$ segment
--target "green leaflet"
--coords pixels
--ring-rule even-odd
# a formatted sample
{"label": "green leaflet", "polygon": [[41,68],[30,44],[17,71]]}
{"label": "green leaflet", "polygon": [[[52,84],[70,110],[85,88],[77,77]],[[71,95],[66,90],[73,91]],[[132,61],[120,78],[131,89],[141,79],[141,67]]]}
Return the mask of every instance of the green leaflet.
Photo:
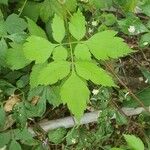
{"label": "green leaflet", "polygon": [[141,139],[133,135],[125,135],[124,133],[124,137],[129,147],[133,150],[144,150],[144,145]]}
{"label": "green leaflet", "polygon": [[53,142],[53,143],[57,144],[61,143],[64,139],[66,134],[67,134],[67,132],[66,128],[61,127],[63,128],[59,128],[55,130],[53,130],[48,132],[48,137],[49,141]]}
{"label": "green leaflet", "polygon": [[10,132],[1,132],[0,135],[0,142],[1,140],[0,144],[0,148],[2,148],[10,142],[11,136]]}
{"label": "green leaflet", "polygon": [[46,96],[47,94],[47,99],[48,103],[53,105],[54,108],[60,106],[58,105],[62,104],[62,101],[60,95],[60,87],[58,86],[52,86],[47,88],[46,89],[46,94],[47,92]]}
{"label": "green leaflet", "polygon": [[50,56],[52,52],[55,45],[51,43],[47,40],[43,38],[37,36],[33,36],[33,35],[27,38],[27,42],[23,45],[23,49],[25,57],[30,60],[32,61],[36,61],[36,63],[44,63]]}
{"label": "green leaflet", "polygon": [[53,19],[52,28],[53,33],[53,37],[55,40],[56,41],[60,43],[61,43],[61,42],[65,36],[65,31],[64,20],[60,17],[57,15],[55,15]]}
{"label": "green leaflet", "polygon": [[10,144],[9,149],[10,150],[22,150],[21,146],[20,145],[17,141],[13,139]]}
{"label": "green leaflet", "polygon": [[23,10],[22,15],[22,16],[26,16],[36,22],[37,22],[38,18],[40,14],[40,12],[41,4],[34,1],[27,1],[27,2]]}
{"label": "green leaflet", "polygon": [[69,26],[69,30],[73,37],[77,39],[77,40],[81,40],[85,35],[86,31],[86,26],[85,28],[86,23],[85,19],[81,12],[78,10],[78,12],[73,14],[73,15],[70,20]]}
{"label": "green leaflet", "polygon": [[74,53],[76,58],[80,60],[91,60],[91,54],[87,46],[88,45],[82,44],[77,44],[77,46],[75,48]]}
{"label": "green leaflet", "polygon": [[27,65],[30,64],[31,61],[25,58],[23,51],[23,46],[21,44],[17,44],[13,43],[11,44],[12,48],[9,48],[6,55],[6,61],[8,65],[13,70],[17,70],[23,68]]}
{"label": "green leaflet", "polygon": [[48,65],[39,72],[39,78],[38,76],[39,82],[39,84],[43,85],[47,85],[56,83],[57,81],[62,79],[67,76],[70,72],[70,63],[66,61],[55,61],[48,64]]}
{"label": "green leaflet", "polygon": [[108,31],[105,31],[97,33],[90,38],[86,43],[88,46],[92,54],[99,60],[108,60],[110,58],[116,58],[124,56],[132,52],[132,51],[126,43],[124,43],[122,38],[116,37],[115,38],[116,32],[111,30],[106,30]]}
{"label": "green leaflet", "polygon": [[10,34],[22,32],[27,28],[27,23],[23,20],[25,19],[19,18],[20,17],[16,14],[12,14],[8,16],[5,22],[7,32]]}
{"label": "green leaflet", "polygon": [[48,64],[46,63],[42,64],[38,64],[33,66],[32,71],[30,75],[30,83],[31,89],[32,89],[38,86],[39,82],[38,84],[38,78],[39,72]]}
{"label": "green leaflet", "polygon": [[[49,18],[53,16],[54,12],[53,13],[52,7],[50,1],[51,0],[45,0],[41,3],[40,12],[40,17],[42,21],[46,23],[47,21],[48,23]],[[52,11],[49,11],[50,10]]]}
{"label": "green leaflet", "polygon": [[110,86],[108,87],[115,86],[115,84],[112,78],[108,74],[106,71],[99,67],[95,64],[91,62],[82,61],[78,61],[75,63],[77,74],[87,80],[91,80],[93,83],[105,86]]}
{"label": "green leaflet", "polygon": [[58,60],[66,60],[68,56],[68,54],[67,49],[62,46],[59,46],[55,48],[53,52],[53,59],[57,61]]}
{"label": "green leaflet", "polygon": [[68,104],[67,105],[71,112],[75,115],[76,119],[78,119],[79,120],[82,116],[84,112],[84,111],[86,108],[87,102],[89,99],[90,92],[86,84],[86,82],[85,82],[75,74],[74,70],[71,75],[66,81],[61,88],[60,94],[61,96],[61,98],[64,104]]}
{"label": "green leaflet", "polygon": [[30,34],[33,35],[45,38],[46,40],[47,38],[45,31],[32,20],[28,18],[27,17],[28,25],[28,29]]}

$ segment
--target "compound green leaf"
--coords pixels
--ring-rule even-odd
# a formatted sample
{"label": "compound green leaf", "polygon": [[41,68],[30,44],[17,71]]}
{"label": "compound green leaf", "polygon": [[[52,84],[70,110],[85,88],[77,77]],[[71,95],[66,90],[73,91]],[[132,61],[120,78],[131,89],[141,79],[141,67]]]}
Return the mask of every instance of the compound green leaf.
{"label": "compound green leaf", "polygon": [[75,48],[75,49],[74,53],[76,58],[80,60],[91,60],[91,54],[88,48],[85,44],[78,44]]}
{"label": "compound green leaf", "polygon": [[40,71],[39,76],[39,84],[43,85],[47,85],[56,83],[57,81],[62,79],[67,76],[70,72],[70,63],[66,61],[55,61],[51,63],[49,63],[45,68],[44,67],[42,71]]}
{"label": "compound green leaf", "polygon": [[33,35],[45,38],[46,40],[47,38],[45,31],[32,20],[28,18],[27,17],[28,25],[28,29],[31,35]]}
{"label": "compound green leaf", "polygon": [[53,52],[53,59],[56,60],[66,60],[68,56],[67,48],[66,50],[63,46],[59,46],[55,48]]}
{"label": "compound green leaf", "polygon": [[44,67],[48,64],[46,63],[42,64],[38,64],[33,66],[32,71],[30,75],[30,84],[31,88],[34,88],[38,86],[38,77],[39,73],[43,68]]}
{"label": "compound green leaf", "polygon": [[17,70],[25,67],[26,65],[30,64],[31,61],[27,59],[26,58],[24,55],[23,50],[23,46],[21,44],[17,44],[13,43],[11,44],[12,48],[8,49],[6,56],[6,62],[11,69],[13,70]]}
{"label": "compound green leaf", "polygon": [[35,59],[36,63],[44,63],[50,56],[53,50],[54,46],[55,45],[51,43],[47,40],[41,37],[35,36],[31,35],[33,36],[31,36],[27,38],[27,42],[22,46],[24,46],[23,49],[24,53],[26,58],[32,61],[34,61]]}
{"label": "compound green leaf", "polygon": [[79,10],[76,14],[75,12],[71,18],[69,25],[69,30],[73,37],[77,39],[78,40],[80,40],[85,36],[86,32],[86,26],[85,28],[86,23],[85,19],[83,15]]}
{"label": "compound green leaf", "polygon": [[9,149],[10,150],[22,150],[21,146],[20,145],[17,141],[13,139],[10,144]]}
{"label": "compound green leaf", "polygon": [[24,19],[20,18],[19,17],[17,14],[12,14],[8,16],[5,22],[7,32],[10,34],[22,32],[27,28],[27,24]]}
{"label": "compound green leaf", "polygon": [[55,14],[52,25],[53,37],[55,40],[56,41],[60,43],[61,43],[61,42],[65,36],[65,31],[64,20],[62,18]]}
{"label": "compound green leaf", "polygon": [[129,147],[133,150],[144,150],[144,145],[141,139],[133,135],[125,135],[124,133],[124,137]]}
{"label": "compound green leaf", "polygon": [[116,32],[111,30],[107,30],[107,31],[100,32],[92,36],[86,43],[88,46],[92,54],[99,60],[108,60],[110,58],[116,58],[124,56],[132,52],[132,51],[126,43],[124,43],[123,39],[118,37],[115,37],[116,33]]}
{"label": "compound green leaf", "polygon": [[[68,104],[67,105],[70,110],[75,116],[78,120],[79,119],[81,118],[83,114],[85,109],[86,109],[87,102],[89,99],[89,97],[90,93],[86,84],[86,82],[85,82],[73,72],[71,75],[64,84],[61,88],[61,90],[60,92],[61,98],[64,104]],[[78,98],[77,96],[78,94]]]}
{"label": "compound green leaf", "polygon": [[112,78],[108,74],[106,71],[99,67],[95,64],[91,62],[89,62],[77,61],[75,65],[76,67],[77,74],[87,80],[91,80],[92,82],[96,84],[100,84],[104,86],[115,86],[115,84]]}

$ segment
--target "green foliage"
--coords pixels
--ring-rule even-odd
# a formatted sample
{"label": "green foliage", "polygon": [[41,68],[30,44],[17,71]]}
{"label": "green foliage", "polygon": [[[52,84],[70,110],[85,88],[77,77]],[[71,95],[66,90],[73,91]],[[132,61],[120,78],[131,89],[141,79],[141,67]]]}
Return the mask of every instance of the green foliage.
{"label": "green foliage", "polygon": [[63,46],[59,46],[55,48],[53,52],[53,58],[55,61],[66,60],[68,56],[68,53],[67,48],[66,50]]}
{"label": "green foliage", "polygon": [[45,68],[44,67],[41,71],[39,75],[39,84],[43,85],[47,85],[51,84],[50,85],[55,83],[59,81],[57,80],[62,80],[64,78],[69,74],[70,70],[70,63],[66,61],[55,61],[51,63],[49,63]]}
{"label": "green foliage", "polygon": [[[27,42],[23,45],[23,49],[25,57],[30,60],[32,61],[36,61],[37,65],[38,63],[42,63],[46,62],[46,61],[50,56],[53,50],[54,46],[54,45],[47,40],[38,36],[33,36],[33,35],[27,38]],[[40,43],[40,45],[37,44]]]}
{"label": "green foliage", "polygon": [[69,26],[69,30],[73,37],[77,39],[77,40],[81,40],[85,35],[86,31],[86,26],[85,28],[86,23],[85,19],[81,12],[78,10],[78,12],[73,14],[73,15],[70,20]]}
{"label": "green foliage", "polygon": [[52,25],[53,36],[56,41],[60,43],[63,39],[65,35],[65,33],[64,20],[58,16],[56,15],[55,14]]}
{"label": "green foliage", "polygon": [[140,138],[136,137],[133,135],[124,135],[124,137],[129,147],[134,150],[144,150],[144,145]]}
{"label": "green foliage", "polygon": [[[133,14],[127,14],[126,18],[124,19],[119,20],[118,23],[121,30],[123,32],[126,34],[133,35],[137,35],[141,33],[148,32],[148,29],[146,27],[138,17]],[[131,29],[134,28],[132,32],[132,30],[129,29]]]}
{"label": "green foliage", "polygon": [[[75,72],[72,72],[71,76],[68,79],[63,85],[61,89],[60,96],[61,94],[61,98],[64,104],[67,104],[72,113],[74,114],[77,119],[80,119],[83,113],[86,108],[86,105],[89,99],[89,95],[90,93],[86,85],[86,82],[84,81],[75,74]],[[78,98],[76,98],[76,95],[78,95]]]}
{"label": "green foliage", "polygon": [[133,51],[129,48],[127,44],[122,41],[124,40],[118,37],[115,37],[116,33],[115,31],[111,31],[107,30],[109,31],[105,31],[97,33],[89,39],[86,43],[88,46],[92,54],[99,60],[108,60],[110,58],[117,58],[128,54],[132,52]]}
{"label": "green foliage", "polygon": [[[127,66],[128,59],[121,59],[119,58],[131,54],[133,51],[125,41],[139,49],[148,49],[150,44],[149,35],[150,24],[149,19],[150,5],[149,0],[53,0],[0,0],[0,96],[0,148],[12,149],[34,149],[36,150],[49,149],[48,146],[57,149],[60,145],[64,150],[77,149],[89,149],[122,150],[126,149],[143,150],[144,146],[140,139],[132,135],[125,135],[125,139],[129,145],[118,145],[125,140],[119,137],[122,132],[122,125],[126,126],[128,122],[127,118],[118,111],[118,109],[114,109],[111,105],[134,107],[140,106],[132,98],[128,101],[120,99],[119,94],[125,89],[118,90],[119,85],[115,82],[112,75],[108,72],[109,68],[107,68],[108,64],[112,65],[114,73],[119,73],[118,76],[122,78],[122,71],[128,77]],[[67,133],[67,130],[63,128],[57,129],[53,131],[49,131],[47,136],[40,128],[38,122],[44,119],[55,119],[55,117],[64,117],[70,114],[65,106],[68,106],[71,113],[79,123],[84,111],[102,110],[97,124],[92,124],[73,129]],[[149,106],[149,87],[136,94],[136,96],[147,106]],[[26,128],[31,126],[38,130],[38,132],[35,140]],[[146,69],[140,69],[143,75],[149,82],[149,71]],[[145,59],[140,65],[144,65],[150,60],[141,54],[140,60],[137,60],[139,65],[142,55]],[[6,104],[13,109],[6,113]],[[146,127],[149,125],[144,122],[141,126]],[[146,128],[148,138],[150,130]],[[121,148],[112,148],[113,144]],[[119,63],[113,59],[120,59]],[[146,143],[144,137],[142,142]]]}
{"label": "green foliage", "polygon": [[28,29],[30,34],[33,35],[45,38],[47,39],[47,37],[43,29],[38,26],[37,25],[34,21],[28,18],[27,17],[28,25]]}
{"label": "green foliage", "polygon": [[23,20],[25,19],[19,18],[19,16],[15,14],[12,14],[8,16],[5,22],[6,29],[9,34],[18,33],[24,31],[27,27],[27,23]]}
{"label": "green foliage", "polygon": [[[25,56],[24,57],[23,49],[23,45],[14,43],[12,43],[11,46],[12,47],[8,49],[6,57],[6,61],[8,65],[9,65],[12,70],[17,70],[22,68],[29,64],[31,61],[27,60]],[[18,61],[19,60],[21,61]]]}
{"label": "green foliage", "polygon": [[[91,80],[94,83],[100,85],[100,84],[104,86],[115,86],[115,84],[112,79],[107,73],[107,72],[102,69],[93,63],[89,62],[87,62],[77,61],[75,65],[76,66],[76,70],[78,74],[78,75],[87,80]],[[98,77],[101,76],[101,78]]]}
{"label": "green foliage", "polygon": [[[110,58],[117,58],[128,54],[132,52],[132,51],[128,46],[121,38],[115,36],[117,32],[109,30],[102,32],[97,33],[90,38],[86,41],[77,42],[74,49],[72,43],[65,43],[70,46],[70,50],[66,45],[60,44],[54,44],[47,40],[44,31],[39,27],[30,19],[28,17],[28,28],[31,35],[27,38],[25,43],[23,45],[23,52],[21,47],[16,51],[9,54],[7,59],[12,69],[20,69],[27,65],[29,61],[30,62],[34,60],[37,65],[33,66],[30,78],[30,84],[32,89],[39,85],[52,85],[63,79],[68,76],[68,78],[62,86],[60,90],[61,101],[62,100],[64,104],[67,104],[72,113],[79,119],[82,115],[86,107],[90,94],[88,89],[87,84],[83,79],[90,80],[95,84],[106,86],[116,86],[114,82],[107,72],[92,62],[90,52],[98,59],[104,60],[108,60]],[[71,35],[79,41],[85,37],[86,31],[86,23],[85,18],[79,9],[77,12],[72,15],[68,24]],[[65,33],[64,22],[62,18],[55,14],[52,24],[52,33],[53,37],[56,41],[60,43],[64,39]],[[22,63],[16,61],[12,55],[22,58]],[[46,61],[51,57],[51,53],[54,61],[51,62],[46,65]],[[75,94],[82,95],[76,100]],[[70,57],[68,60],[68,55]],[[68,74],[71,72],[71,75]],[[80,105],[80,108],[77,107]]]}
{"label": "green foliage", "polygon": [[13,140],[12,140],[9,147],[10,150],[21,150],[22,149],[20,145],[17,141]]}
{"label": "green foliage", "polygon": [[58,144],[62,142],[64,138],[64,136],[65,136],[67,132],[65,128],[59,128],[55,130],[53,130],[48,132],[48,137],[49,141],[54,142],[52,143]]}

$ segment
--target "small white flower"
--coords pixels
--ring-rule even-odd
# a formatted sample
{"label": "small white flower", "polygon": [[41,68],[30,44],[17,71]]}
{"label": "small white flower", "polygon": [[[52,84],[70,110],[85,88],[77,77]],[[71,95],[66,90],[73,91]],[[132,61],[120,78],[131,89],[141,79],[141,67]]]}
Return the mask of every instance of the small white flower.
{"label": "small white flower", "polygon": [[6,144],[4,147],[0,148],[0,150],[6,150]]}
{"label": "small white flower", "polygon": [[92,26],[97,26],[98,24],[98,22],[96,21],[92,21]]}
{"label": "small white flower", "polygon": [[127,96],[131,93],[127,92],[124,97],[125,97],[126,100]]}
{"label": "small white flower", "polygon": [[135,26],[130,26],[128,29],[128,30],[130,33],[134,33],[135,31]]}
{"label": "small white flower", "polygon": [[80,0],[80,1],[85,3],[89,2],[89,0]]}
{"label": "small white flower", "polygon": [[114,113],[111,119],[116,119],[116,113]]}
{"label": "small white flower", "polygon": [[93,31],[93,29],[89,28],[88,33],[92,33]]}
{"label": "small white flower", "polygon": [[144,46],[148,45],[148,42],[144,42],[143,44]]}
{"label": "small white flower", "polygon": [[146,78],[145,83],[148,83],[149,80],[147,79]]}
{"label": "small white flower", "polygon": [[139,77],[139,81],[143,82],[142,81],[144,80],[143,77]]}
{"label": "small white flower", "polygon": [[92,93],[94,94],[92,95],[96,95],[100,92],[99,91],[98,89],[93,89]]}
{"label": "small white flower", "polygon": [[76,139],[73,138],[71,141],[74,145],[76,143]]}
{"label": "small white flower", "polygon": [[58,2],[62,4],[66,3],[66,0],[57,0],[60,1]]}

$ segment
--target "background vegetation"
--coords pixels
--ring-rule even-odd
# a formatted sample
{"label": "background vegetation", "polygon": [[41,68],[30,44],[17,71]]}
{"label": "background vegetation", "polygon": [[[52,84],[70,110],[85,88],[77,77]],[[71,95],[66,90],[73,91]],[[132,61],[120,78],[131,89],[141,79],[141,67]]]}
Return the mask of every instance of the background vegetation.
{"label": "background vegetation", "polygon": [[[23,149],[44,150],[48,149],[79,150],[150,150],[150,119],[148,107],[150,106],[150,89],[149,85],[150,81],[150,0],[0,0],[0,149],[19,150]],[[39,124],[39,122],[61,118],[68,116],[74,116],[79,121],[85,112],[92,112],[96,110],[102,110],[98,122],[85,125],[78,125],[70,129],[60,128],[46,133]],[[129,108],[143,108],[143,112],[137,115],[129,116],[123,111],[122,107]],[[28,127],[32,127],[36,136],[34,136],[29,132]]]}

